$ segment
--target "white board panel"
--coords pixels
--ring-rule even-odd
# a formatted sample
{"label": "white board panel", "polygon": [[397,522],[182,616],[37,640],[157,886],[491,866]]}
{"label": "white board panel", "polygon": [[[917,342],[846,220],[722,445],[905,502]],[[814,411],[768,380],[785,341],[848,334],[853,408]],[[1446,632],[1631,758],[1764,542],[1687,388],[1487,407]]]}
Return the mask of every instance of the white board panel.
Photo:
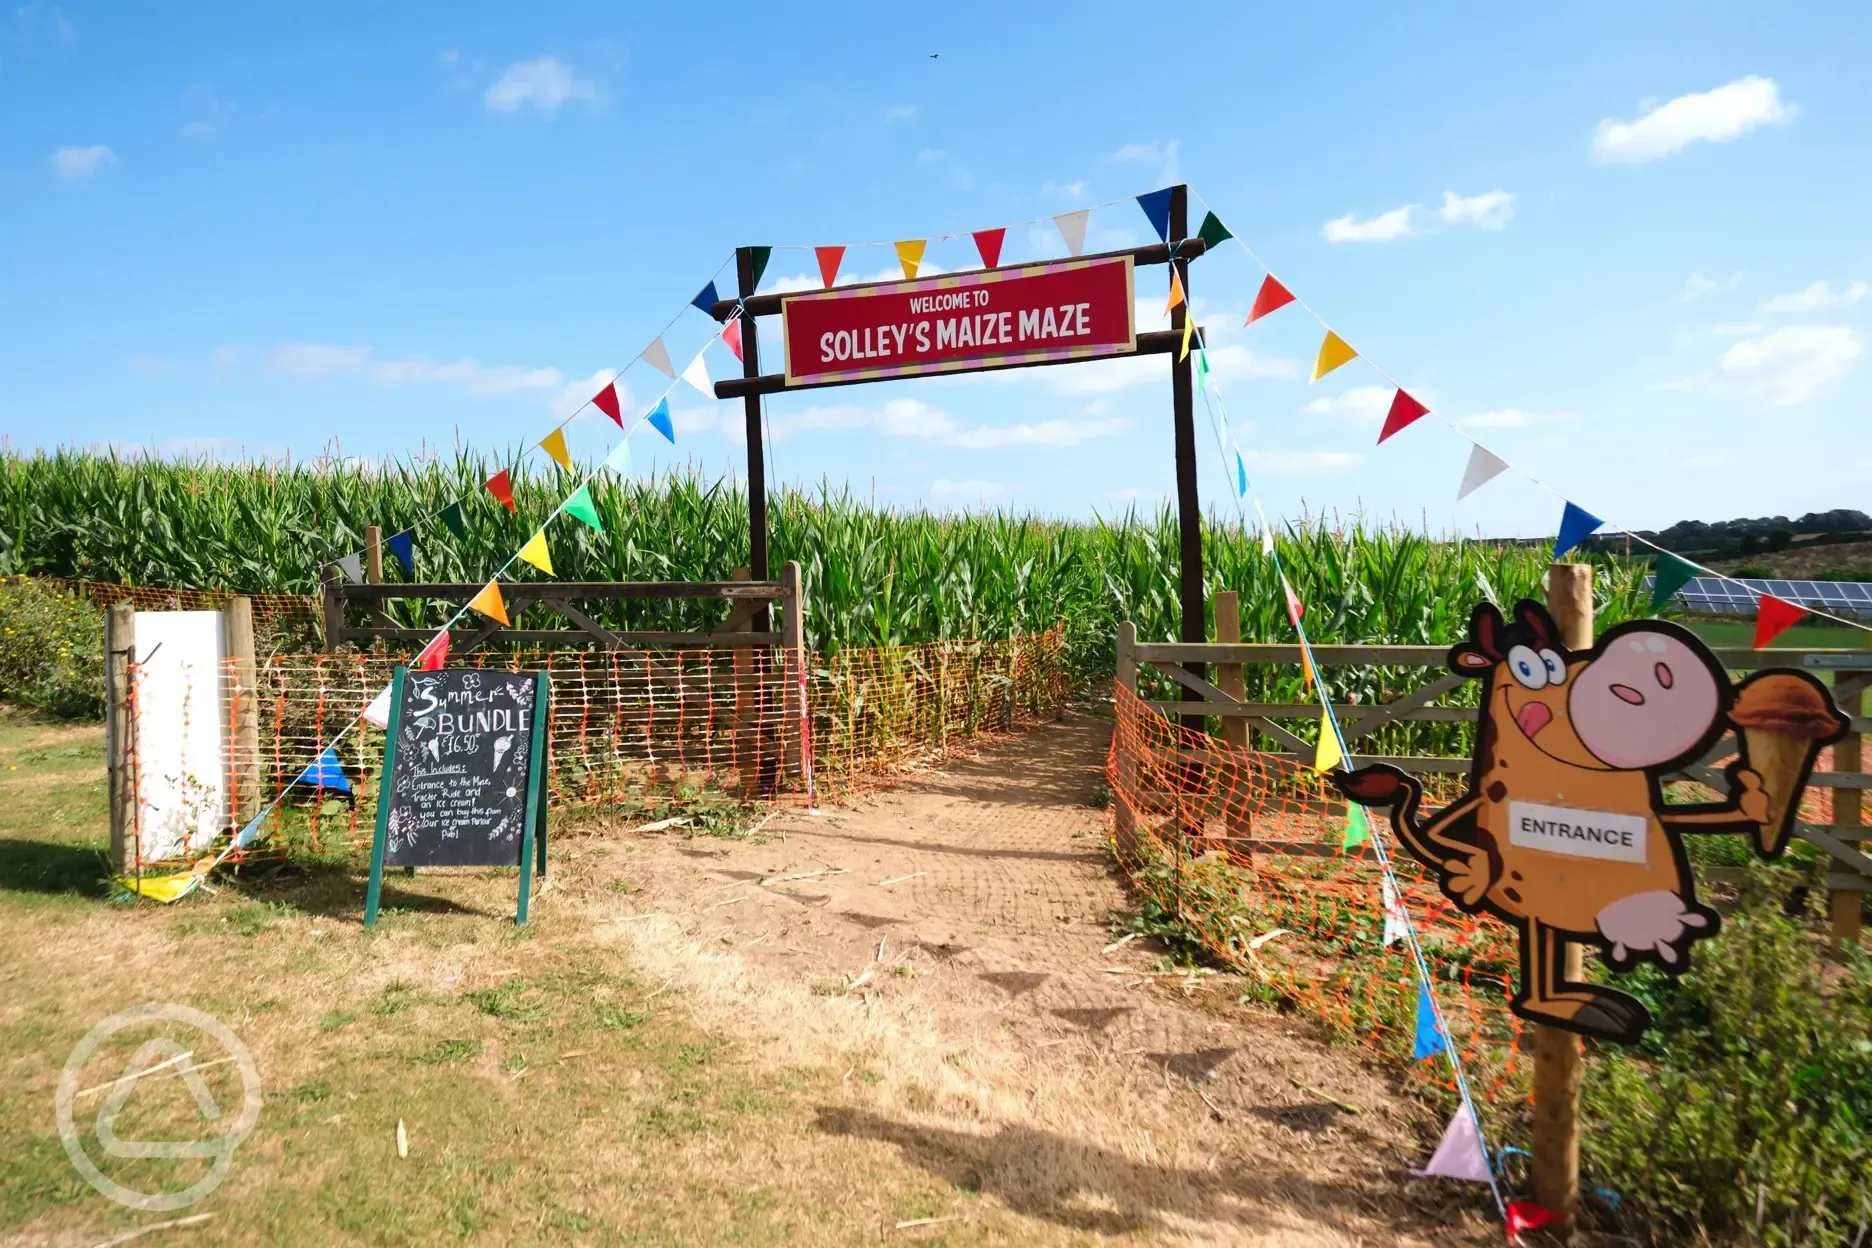
{"label": "white board panel", "polygon": [[226,767],[223,743],[224,717],[221,699],[224,641],[221,613],[213,611],[138,611],[135,616],[138,815],[142,858],[162,861],[203,850],[226,824]]}

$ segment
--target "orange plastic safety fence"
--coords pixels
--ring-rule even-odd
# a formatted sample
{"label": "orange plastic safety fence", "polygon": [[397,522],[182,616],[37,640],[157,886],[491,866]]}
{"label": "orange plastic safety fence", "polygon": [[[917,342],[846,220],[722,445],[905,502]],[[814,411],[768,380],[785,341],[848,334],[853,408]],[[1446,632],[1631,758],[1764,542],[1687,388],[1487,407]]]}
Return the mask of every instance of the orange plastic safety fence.
{"label": "orange plastic safety fence", "polygon": [[231,597],[243,596],[251,600],[255,626],[264,628],[276,623],[292,623],[315,628],[322,619],[318,597],[309,595],[272,593],[239,594],[231,590],[202,590],[150,587],[52,577],[18,577],[4,578],[10,582],[30,582],[50,587],[64,593],[83,598],[102,608],[127,601],[140,610],[217,610],[225,608]]}
{"label": "orange plastic safety fence", "polygon": [[[1416,969],[1404,941],[1384,944],[1382,872],[1369,840],[1346,847],[1348,812],[1343,799],[1302,763],[1221,740],[1172,723],[1119,683],[1114,692],[1116,723],[1107,769],[1113,793],[1115,855],[1143,897],[1215,956],[1252,977],[1262,990],[1317,1015],[1335,1030],[1407,1062],[1413,1050],[1418,992]],[[1458,912],[1401,848],[1390,851],[1395,876],[1417,931],[1445,1018],[1474,1093],[1489,1100],[1524,1096],[1528,1064],[1522,1055],[1521,1023],[1506,1007],[1514,988],[1515,948],[1508,927]],[[1441,1059],[1415,1064],[1422,1077],[1454,1088]],[[1394,839],[1381,818],[1373,818],[1372,834]]]}

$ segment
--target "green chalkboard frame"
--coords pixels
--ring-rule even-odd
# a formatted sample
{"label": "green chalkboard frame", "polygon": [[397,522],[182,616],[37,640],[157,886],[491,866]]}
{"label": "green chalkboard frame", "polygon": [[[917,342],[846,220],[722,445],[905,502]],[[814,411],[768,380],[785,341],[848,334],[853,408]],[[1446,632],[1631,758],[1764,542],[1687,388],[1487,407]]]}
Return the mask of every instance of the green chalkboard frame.
{"label": "green chalkboard frame", "polygon": [[[525,822],[530,834],[521,839],[518,892],[515,919],[516,927],[527,922],[533,875],[546,875],[547,803],[544,790],[547,740],[550,728],[551,674],[542,671],[532,673],[535,685],[535,728],[530,737]],[[395,770],[402,704],[409,668],[399,665],[393,676],[384,758],[380,778],[371,863],[363,924],[373,928],[378,918],[388,838],[391,786]]]}

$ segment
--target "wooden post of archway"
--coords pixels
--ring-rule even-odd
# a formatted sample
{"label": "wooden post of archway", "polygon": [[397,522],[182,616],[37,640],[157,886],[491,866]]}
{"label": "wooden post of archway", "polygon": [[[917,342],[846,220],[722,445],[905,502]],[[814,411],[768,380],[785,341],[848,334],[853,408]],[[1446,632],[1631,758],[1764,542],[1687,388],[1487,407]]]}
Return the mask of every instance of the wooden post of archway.
{"label": "wooden post of archway", "polygon": [[[1201,524],[1194,417],[1192,369],[1188,355],[1171,354],[1175,470],[1177,486],[1180,553],[1179,561],[1180,641],[1199,644],[1207,641]],[[1188,223],[1188,186],[1179,184],[1172,188],[1169,209],[1169,242],[1172,268],[1185,296],[1171,312],[1171,332],[1180,344],[1190,312],[1189,261],[1180,254]],[[1185,670],[1199,679],[1206,679],[1206,664],[1198,662],[1184,663]],[[1204,726],[1203,715],[1184,716],[1185,726],[1199,732]],[[1184,701],[1202,702],[1201,694],[1187,687],[1183,691]]]}

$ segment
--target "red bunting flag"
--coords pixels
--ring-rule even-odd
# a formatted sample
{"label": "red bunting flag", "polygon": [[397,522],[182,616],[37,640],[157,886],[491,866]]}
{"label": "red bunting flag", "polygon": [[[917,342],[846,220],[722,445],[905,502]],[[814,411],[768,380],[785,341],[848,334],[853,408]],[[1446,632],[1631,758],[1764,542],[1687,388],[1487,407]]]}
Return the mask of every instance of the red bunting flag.
{"label": "red bunting flag", "polygon": [[621,407],[619,397],[614,383],[610,383],[590,401],[622,428]]}
{"label": "red bunting flag", "polygon": [[445,629],[429,642],[417,656],[413,665],[414,671],[433,671],[442,670],[448,656],[450,633]]}
{"label": "red bunting flag", "polygon": [[1428,413],[1428,409],[1401,388],[1396,391],[1378,440],[1379,445],[1397,432]]}
{"label": "red bunting flag", "polygon": [[1506,1230],[1509,1243],[1514,1244],[1519,1243],[1519,1237],[1523,1232],[1539,1229],[1562,1220],[1562,1216],[1532,1201],[1513,1201],[1506,1206]]}
{"label": "red bunting flag", "polygon": [[511,513],[517,513],[517,509],[513,496],[509,473],[503,469],[485,482],[485,488]]}
{"label": "red bunting flag", "polygon": [[834,285],[845,250],[845,246],[821,246],[814,249],[825,289],[829,289]]}
{"label": "red bunting flag", "polygon": [[1756,625],[1753,643],[1754,648],[1764,648],[1807,613],[1807,609],[1768,594],[1762,594],[1759,599]]}
{"label": "red bunting flag", "polygon": [[1294,296],[1270,274],[1265,277],[1244,326],[1252,323],[1256,320],[1294,301]]}
{"label": "red bunting flag", "polygon": [[992,268],[998,266],[1006,229],[1001,228],[974,232],[972,236],[975,242],[984,267]]}
{"label": "red bunting flag", "polygon": [[743,359],[742,335],[740,325],[740,318],[736,317],[727,322],[720,334],[721,339],[729,348],[738,360]]}

